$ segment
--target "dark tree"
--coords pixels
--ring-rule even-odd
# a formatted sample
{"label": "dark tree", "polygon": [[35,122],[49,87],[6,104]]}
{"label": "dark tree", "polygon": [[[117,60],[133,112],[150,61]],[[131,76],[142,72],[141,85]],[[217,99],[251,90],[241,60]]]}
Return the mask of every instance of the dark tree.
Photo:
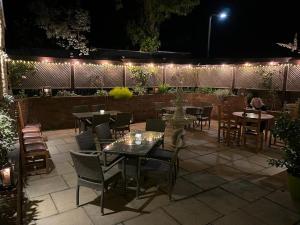
{"label": "dark tree", "polygon": [[[129,36],[133,44],[134,45],[139,47],[141,51],[154,52],[158,50],[160,46],[160,42],[159,35],[160,25],[166,20],[170,18],[172,14],[179,15],[186,15],[192,11],[200,2],[200,0],[135,0],[136,8],[137,9],[136,18],[131,19],[128,23],[127,30]],[[127,2],[120,0],[116,0],[117,9],[122,9]]]}

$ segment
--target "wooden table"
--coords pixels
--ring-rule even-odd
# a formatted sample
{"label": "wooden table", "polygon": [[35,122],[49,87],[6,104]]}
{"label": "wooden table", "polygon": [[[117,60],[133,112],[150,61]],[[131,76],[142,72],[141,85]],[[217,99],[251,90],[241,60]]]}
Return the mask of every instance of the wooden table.
{"label": "wooden table", "polygon": [[[267,123],[267,125],[265,135],[265,140],[267,140],[268,130],[270,120],[273,120],[274,118],[274,116],[266,113],[264,112],[262,112],[261,115],[261,121],[266,121]],[[258,114],[254,113],[246,113],[246,117],[250,119],[258,119]],[[233,112],[232,115],[239,118],[239,119],[243,119],[243,116],[244,112]]]}
{"label": "wooden table", "polygon": [[[144,157],[151,151],[153,147],[161,141],[164,134],[163,132],[145,131],[131,131],[124,136],[118,139],[114,142],[106,146],[103,150],[105,154],[116,154],[125,156],[127,158],[136,158],[136,178],[137,186],[136,191],[138,197],[138,189],[139,185],[138,174],[139,158]],[[125,179],[126,177],[126,163],[124,169]],[[126,179],[125,183],[126,185]]]}

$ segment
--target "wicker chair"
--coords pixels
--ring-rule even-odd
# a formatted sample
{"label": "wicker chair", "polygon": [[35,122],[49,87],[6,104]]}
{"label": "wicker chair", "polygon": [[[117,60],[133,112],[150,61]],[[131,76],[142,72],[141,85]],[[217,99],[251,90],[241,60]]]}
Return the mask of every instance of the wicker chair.
{"label": "wicker chair", "polygon": [[178,155],[179,151],[183,148],[183,141],[182,141],[184,133],[184,130],[179,130],[176,134],[175,148],[173,152],[172,156],[170,156],[169,160],[163,160],[155,158],[147,157],[141,157],[139,158],[139,162],[137,174],[137,191],[136,195],[138,199],[139,195],[140,189],[140,177],[142,176],[146,177],[151,177],[160,179],[163,178],[167,178],[168,182],[168,193],[170,201],[172,198],[171,194],[176,181],[176,173],[177,169]]}
{"label": "wicker chair", "polygon": [[105,104],[97,104],[95,105],[91,105],[91,108],[92,112],[99,112],[101,110],[105,110],[106,107]]}
{"label": "wicker chair", "polygon": [[104,206],[104,195],[106,190],[108,190],[108,186],[117,182],[122,176],[122,172],[115,167],[113,167],[124,159],[122,157],[113,164],[108,167],[103,167],[99,158],[100,154],[87,154],[75,152],[71,151],[70,153],[72,158],[77,175],[76,201],[77,208],[79,205],[79,198],[80,186],[83,186],[101,191],[101,199],[100,203],[101,209],[101,214],[104,215],[103,204]]}
{"label": "wicker chair", "polygon": [[[90,110],[88,105],[76,105],[78,106],[73,106],[72,111],[72,113],[74,113],[89,112]],[[74,126],[75,134],[78,126],[79,128],[79,133],[83,130],[85,130],[81,128],[84,127],[85,129],[85,121],[83,121],[79,119],[75,118]]]}
{"label": "wicker chair", "polygon": [[94,140],[94,136],[92,131],[93,130],[89,129],[88,130],[81,133],[75,136],[75,138],[80,150],[83,151],[87,150],[88,151],[96,151],[96,145]]}
{"label": "wicker chair", "polygon": [[[112,134],[110,130],[109,123],[103,123],[96,126],[95,129],[97,140],[97,144],[99,144],[101,151],[108,145],[115,141],[115,140],[112,136]],[[119,158],[120,156],[114,154],[110,154],[102,152],[103,153],[103,157],[104,165],[109,165]]]}
{"label": "wicker chair", "polygon": [[203,126],[203,122],[205,122],[205,126],[207,121],[208,123],[208,128],[210,128],[211,120],[211,115],[213,107],[214,106],[204,106],[200,115],[197,116],[197,120],[199,121],[201,130],[202,130]]}
{"label": "wicker chair", "polygon": [[119,133],[121,136],[125,134],[126,131],[130,132],[130,125],[132,118],[132,113],[119,113],[116,115],[116,119],[113,122],[111,126],[114,135],[116,139]]}

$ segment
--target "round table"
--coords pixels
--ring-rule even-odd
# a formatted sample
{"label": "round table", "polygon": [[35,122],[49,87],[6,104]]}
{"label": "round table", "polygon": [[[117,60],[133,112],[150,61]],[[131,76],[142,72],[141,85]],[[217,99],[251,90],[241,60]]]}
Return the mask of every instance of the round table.
{"label": "round table", "polygon": [[[267,140],[268,132],[270,125],[269,121],[275,118],[273,117],[275,116],[262,112],[261,115],[261,119],[262,121],[266,121],[267,123],[265,135],[265,140]],[[254,113],[246,113],[246,117],[250,119],[258,119],[258,114]],[[233,112],[232,115],[238,117],[240,119],[244,118],[243,117],[244,112]]]}
{"label": "round table", "polygon": [[[274,116],[266,113],[263,113],[262,111],[261,116],[261,120],[270,120],[274,118]],[[254,113],[246,113],[246,117],[250,119],[258,119],[258,114]],[[243,117],[244,112],[233,112],[232,115],[240,118],[244,118]]]}

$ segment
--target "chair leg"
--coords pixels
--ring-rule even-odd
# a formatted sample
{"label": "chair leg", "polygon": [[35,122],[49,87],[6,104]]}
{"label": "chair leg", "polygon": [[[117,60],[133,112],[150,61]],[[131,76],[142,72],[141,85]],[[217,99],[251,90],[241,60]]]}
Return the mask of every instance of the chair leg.
{"label": "chair leg", "polygon": [[211,121],[209,118],[208,127],[210,130]]}
{"label": "chair leg", "polygon": [[220,142],[220,135],[221,131],[220,127],[218,127],[218,142]]}
{"label": "chair leg", "polygon": [[101,200],[100,205],[101,203],[101,214],[104,215],[103,204],[104,206],[104,188],[105,190],[104,186],[101,191]]}
{"label": "chair leg", "polygon": [[78,208],[79,204],[79,191],[80,187],[81,186],[77,185],[76,192],[76,205]]}
{"label": "chair leg", "polygon": [[201,132],[203,127],[202,122],[202,118],[200,121],[200,126]]}

